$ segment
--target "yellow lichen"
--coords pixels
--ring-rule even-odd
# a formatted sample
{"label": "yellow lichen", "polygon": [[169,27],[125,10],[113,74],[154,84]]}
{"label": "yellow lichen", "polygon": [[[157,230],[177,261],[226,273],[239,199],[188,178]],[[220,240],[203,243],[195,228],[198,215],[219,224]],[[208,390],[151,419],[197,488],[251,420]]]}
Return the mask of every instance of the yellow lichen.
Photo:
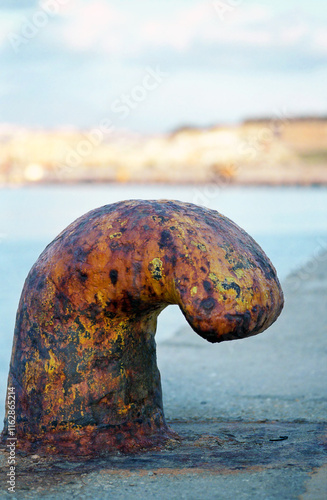
{"label": "yellow lichen", "polygon": [[198,243],[192,240],[191,243],[192,245],[196,247],[200,250],[204,252],[208,251],[207,250],[206,246],[204,244],[200,243]]}
{"label": "yellow lichen", "polygon": [[163,265],[162,261],[158,258],[154,258],[150,263],[149,265],[149,269],[153,278],[157,280],[159,280],[163,278],[164,274],[163,269]]}
{"label": "yellow lichen", "polygon": [[227,290],[232,292],[236,294],[237,296],[237,290],[233,288],[227,286],[235,282],[234,281],[233,278],[225,276],[223,281],[220,281],[216,274],[212,272],[210,274],[209,272],[209,277],[213,283],[216,290],[222,293],[226,293]]}
{"label": "yellow lichen", "polygon": [[234,270],[234,272],[238,278],[242,278],[243,277],[245,273],[244,269],[239,268],[239,269]]}
{"label": "yellow lichen", "polygon": [[117,238],[117,239],[121,237],[122,236],[122,232],[118,232],[114,233],[109,236],[111,238],[109,239]]}
{"label": "yellow lichen", "polygon": [[107,299],[104,293],[100,291],[98,291],[95,296],[97,301],[97,303],[98,301],[103,308],[105,308],[106,307]]}
{"label": "yellow lichen", "polygon": [[50,374],[57,369],[58,365],[58,361],[52,350],[50,350],[48,351],[50,358],[50,359],[45,362],[45,369],[48,374]]}

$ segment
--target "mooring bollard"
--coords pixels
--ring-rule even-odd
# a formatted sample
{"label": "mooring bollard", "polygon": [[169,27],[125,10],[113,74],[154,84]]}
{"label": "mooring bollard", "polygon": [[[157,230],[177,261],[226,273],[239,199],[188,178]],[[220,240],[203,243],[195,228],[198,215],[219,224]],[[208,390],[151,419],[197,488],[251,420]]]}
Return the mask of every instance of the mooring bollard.
{"label": "mooring bollard", "polygon": [[[87,213],[67,227],[42,253],[27,277],[18,309],[8,384],[16,390],[16,427],[17,449],[29,453],[79,455],[95,455],[116,450],[130,452],[162,445],[174,434],[166,424],[163,409],[160,376],[156,361],[155,333],[158,314],[169,304],[178,304],[189,324],[200,336],[212,343],[255,335],[269,327],[277,318],[283,308],[283,294],[274,268],[260,247],[249,235],[230,220],[215,211],[187,203],[166,200],[156,201],[131,200],[104,206]],[[1,440],[8,438],[8,408]]]}

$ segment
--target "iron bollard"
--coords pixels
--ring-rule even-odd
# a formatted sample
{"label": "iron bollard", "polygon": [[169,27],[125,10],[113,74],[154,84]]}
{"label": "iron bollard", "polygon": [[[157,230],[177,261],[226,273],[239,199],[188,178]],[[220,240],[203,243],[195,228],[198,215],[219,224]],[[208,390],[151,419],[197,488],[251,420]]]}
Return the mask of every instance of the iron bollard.
{"label": "iron bollard", "polygon": [[[156,201],[131,200],[104,206],[87,213],[68,226],[42,253],[26,278],[18,309],[8,384],[16,389],[16,425],[17,449],[29,453],[77,455],[96,455],[117,450],[129,452],[161,446],[176,434],[166,425],[163,409],[160,376],[156,361],[155,333],[158,314],[169,304],[178,304],[189,324],[200,336],[212,343],[242,338],[262,332],[276,320],[283,307],[283,295],[274,267],[257,243],[232,221],[215,211],[187,203],[166,200]],[[8,438],[8,408],[1,440]]]}

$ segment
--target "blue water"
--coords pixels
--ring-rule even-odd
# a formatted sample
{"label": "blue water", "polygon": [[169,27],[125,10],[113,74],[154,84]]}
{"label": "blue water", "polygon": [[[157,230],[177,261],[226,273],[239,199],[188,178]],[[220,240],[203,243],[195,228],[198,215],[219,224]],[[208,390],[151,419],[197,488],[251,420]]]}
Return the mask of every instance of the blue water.
{"label": "blue water", "polygon": [[[313,255],[327,250],[327,189],[310,187],[279,188],[259,187],[221,187],[217,186],[199,187],[107,185],[83,185],[81,186],[68,186],[17,188],[4,188],[0,189],[0,341],[0,419],[3,412],[3,406],[15,318],[19,298],[24,281],[29,270],[46,245],[63,229],[72,221],[87,211],[102,205],[130,198],[149,199],[172,198],[204,205],[219,211],[233,220],[253,236],[265,251],[275,266],[281,280],[285,279],[288,273],[302,265]],[[159,343],[175,333],[186,322],[176,306],[171,306],[162,313],[159,319],[157,338]]]}

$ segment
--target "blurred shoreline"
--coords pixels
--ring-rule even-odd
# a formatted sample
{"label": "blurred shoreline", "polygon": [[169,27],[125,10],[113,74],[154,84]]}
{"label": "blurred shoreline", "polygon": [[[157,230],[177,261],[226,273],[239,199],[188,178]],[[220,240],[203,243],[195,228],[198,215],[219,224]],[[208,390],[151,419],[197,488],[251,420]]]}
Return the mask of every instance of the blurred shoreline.
{"label": "blurred shoreline", "polygon": [[217,125],[206,129],[182,127],[170,133],[152,136],[145,136],[119,131],[102,122],[96,127],[85,131],[69,128],[63,128],[54,130],[30,129],[0,123],[0,186],[93,183],[115,183],[191,185],[200,184],[267,186],[327,185],[327,118],[308,117],[296,118],[278,117],[248,120],[238,125]]}

